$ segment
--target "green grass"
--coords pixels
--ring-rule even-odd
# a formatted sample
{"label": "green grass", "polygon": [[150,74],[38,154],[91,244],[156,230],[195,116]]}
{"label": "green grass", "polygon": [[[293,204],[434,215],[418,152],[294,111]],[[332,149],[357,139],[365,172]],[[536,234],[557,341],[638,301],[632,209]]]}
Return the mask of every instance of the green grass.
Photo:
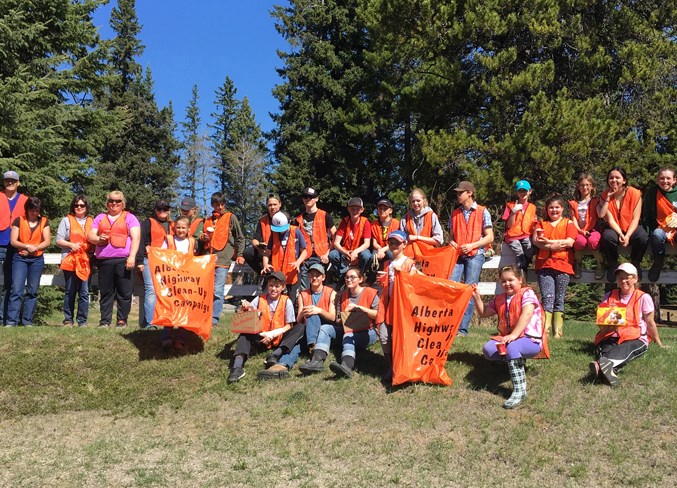
{"label": "green grass", "polygon": [[382,358],[378,346],[358,357],[358,374],[350,380],[334,380],[330,372],[310,377],[299,377],[296,368],[289,380],[262,382],[255,378],[265,355],[254,356],[245,366],[247,374],[238,384],[228,385],[226,379],[234,337],[221,325],[202,349],[199,340],[191,344],[194,354],[176,357],[161,353],[157,331],[46,327],[0,329],[0,486],[103,486],[285,486],[296,487],[399,486],[676,486],[674,463],[677,452],[675,437],[677,329],[660,329],[666,350],[652,346],[647,354],[621,371],[622,387],[613,390],[603,384],[591,383],[587,375],[595,326],[585,323],[567,322],[563,341],[551,341],[552,360],[529,362],[527,374],[529,397],[525,406],[513,412],[500,408],[511,387],[505,365],[488,363],[478,354],[491,329],[474,327],[468,337],[456,339],[446,368],[454,383],[450,388],[418,384],[392,390],[381,385]]}

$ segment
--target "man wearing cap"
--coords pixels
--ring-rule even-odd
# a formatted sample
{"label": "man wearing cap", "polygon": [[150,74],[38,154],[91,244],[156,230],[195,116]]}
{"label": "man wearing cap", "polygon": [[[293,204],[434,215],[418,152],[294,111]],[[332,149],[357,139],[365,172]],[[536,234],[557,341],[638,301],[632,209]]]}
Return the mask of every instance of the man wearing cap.
{"label": "man wearing cap", "polygon": [[389,198],[383,197],[378,200],[376,204],[376,213],[379,218],[371,223],[371,232],[372,240],[371,244],[373,251],[371,258],[373,260],[375,255],[379,262],[388,259],[392,259],[392,253],[390,253],[387,241],[390,233],[400,228],[400,219],[392,218],[393,208],[393,203]]}
{"label": "man wearing cap", "polygon": [[371,255],[369,248],[371,240],[371,225],[368,219],[362,215],[364,210],[362,198],[354,197],[348,201],[347,207],[349,215],[343,218],[340,223],[334,239],[334,248],[329,254],[330,261],[338,273],[338,282],[341,283],[345,274],[350,266],[357,266],[363,271]]}
{"label": "man wearing cap", "polygon": [[170,206],[167,200],[160,200],[155,203],[154,213],[141,223],[141,241],[136,259],[137,269],[142,273],[144,284],[144,313],[141,319],[141,328],[150,330],[156,328],[152,323],[156,300],[156,296],[153,284],[153,279],[151,271],[148,265],[148,253],[150,248],[167,248],[166,237],[173,232],[173,223],[169,218]]}
{"label": "man wearing cap", "polygon": [[308,274],[308,270],[311,265],[316,263],[320,263],[326,266],[329,262],[329,258],[330,244],[334,237],[336,230],[333,219],[328,213],[321,209],[318,209],[317,204],[319,197],[319,192],[316,188],[310,187],[305,187],[302,193],[302,199],[304,206],[304,212],[296,217],[299,227],[303,233],[308,249],[309,257],[304,262],[300,271],[300,280],[302,289],[309,288]]}
{"label": "man wearing cap", "polygon": [[515,184],[516,200],[507,203],[502,218],[505,222],[504,240],[514,253],[516,258],[516,264],[526,272],[534,251],[531,241],[531,235],[537,222],[536,206],[528,201],[532,191],[531,186],[529,182],[525,180],[520,180]]}
{"label": "man wearing cap", "polygon": [[190,225],[188,235],[197,239],[198,239],[203,230],[204,219],[200,218],[197,218],[197,206],[194,198],[189,196],[182,198],[179,204],[179,211],[181,216],[189,217],[190,221]]}
{"label": "man wearing cap", "polygon": [[226,200],[221,192],[214,192],[211,197],[211,203],[213,210],[212,215],[205,220],[203,230],[199,237],[200,246],[203,254],[215,254],[217,258],[214,285],[213,325],[217,325],[223,308],[225,284],[229,268],[233,259],[241,260],[241,264],[245,263],[241,257],[244,250],[245,240],[237,217],[230,212],[226,211]]}
{"label": "man wearing cap", "polygon": [[267,245],[267,253],[263,255],[262,260],[263,267],[262,274],[266,275],[276,271],[282,272],[285,277],[285,282],[287,286],[287,293],[294,302],[300,286],[298,278],[298,273],[301,265],[308,255],[306,243],[302,233],[298,227],[291,227],[286,212],[277,211],[271,219],[271,236]]}
{"label": "man wearing cap", "polygon": [[[474,198],[475,188],[472,182],[463,181],[454,189],[459,206],[452,211],[449,222],[450,244],[458,250],[458,259],[449,279],[458,282],[464,282],[467,286],[478,283],[483,265],[485,261],[485,248],[493,242],[493,228],[490,213],[485,207],[478,205]],[[474,309],[474,300],[471,299],[464,313],[459,329],[458,334],[462,336],[467,335],[469,323]]]}
{"label": "man wearing cap", "polygon": [[0,262],[2,266],[4,281],[3,291],[0,294],[0,321],[4,326],[6,318],[12,272],[11,267],[12,259],[15,249],[10,246],[10,242],[11,224],[16,218],[24,216],[24,208],[27,198],[25,195],[17,193],[20,185],[18,172],[9,170],[3,174],[3,189],[0,193]]}
{"label": "man wearing cap", "polygon": [[246,247],[243,256],[245,261],[257,274],[261,274],[262,270],[262,261],[264,255],[270,257],[270,251],[268,247],[271,235],[271,222],[272,218],[281,208],[281,199],[276,193],[269,193],[266,200],[266,207],[267,213],[260,218],[252,238],[251,245]]}

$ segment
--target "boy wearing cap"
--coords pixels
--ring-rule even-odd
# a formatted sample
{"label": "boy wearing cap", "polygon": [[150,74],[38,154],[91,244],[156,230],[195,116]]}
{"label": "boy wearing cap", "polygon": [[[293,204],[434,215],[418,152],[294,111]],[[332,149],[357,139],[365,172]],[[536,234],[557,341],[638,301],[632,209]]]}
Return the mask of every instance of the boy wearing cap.
{"label": "boy wearing cap", "polygon": [[190,218],[190,222],[188,235],[197,239],[203,231],[204,218],[197,218],[197,206],[194,198],[190,197],[183,197],[179,204],[179,215]]}
{"label": "boy wearing cap", "polygon": [[27,200],[26,196],[17,192],[20,185],[18,172],[9,170],[3,174],[3,189],[0,193],[0,266],[1,264],[5,284],[0,295],[0,322],[4,325],[6,321],[10,285],[12,280],[12,260],[13,256],[16,251],[10,244],[11,224],[16,218],[25,216],[24,207]]}
{"label": "boy wearing cap", "polygon": [[240,334],[236,341],[233,362],[227,382],[232,383],[239,381],[245,374],[243,367],[251,352],[252,348],[267,349],[275,348],[273,353],[266,361],[265,366],[269,367],[277,363],[278,358],[292,349],[303,335],[303,327],[294,326],[295,316],[292,300],[282,293],[285,287],[285,276],[278,270],[269,275],[267,282],[267,293],[256,298],[249,304],[243,304],[242,311],[258,310],[261,314],[262,330],[259,334]]}
{"label": "boy wearing cap", "polygon": [[257,274],[261,274],[263,267],[263,257],[266,256],[270,257],[270,251],[268,247],[271,235],[271,221],[273,217],[281,208],[281,199],[277,194],[269,193],[266,200],[266,207],[267,213],[260,218],[252,238],[251,245],[246,247],[243,256],[245,261]]}
{"label": "boy wearing cap", "polygon": [[[297,326],[304,330],[305,340],[308,351],[312,354],[321,326],[325,324],[333,324],[336,317],[336,292],[330,287],[324,285],[325,277],[325,270],[322,264],[316,263],[311,265],[308,272],[311,283],[310,289],[301,291],[297,300]],[[280,355],[275,351],[267,360],[268,368],[259,372],[259,377],[265,379],[280,379],[288,377],[290,371],[298,359],[301,352],[301,345],[299,341],[288,353]]]}
{"label": "boy wearing cap", "polygon": [[217,192],[211,195],[212,214],[209,218],[205,219],[203,232],[199,237],[200,246],[203,254],[216,254],[217,258],[214,285],[213,325],[217,325],[222,311],[224,299],[224,290],[229,267],[233,259],[237,259],[239,264],[243,264],[245,259],[241,258],[244,249],[245,239],[236,216],[226,210],[225,198],[221,192]]}
{"label": "boy wearing cap", "polygon": [[363,271],[371,255],[369,248],[371,240],[371,225],[366,217],[362,216],[364,210],[362,198],[354,197],[348,201],[347,207],[349,215],[342,219],[333,242],[334,248],[329,254],[329,260],[338,272],[338,282],[341,283],[346,272],[350,266],[357,266]]}
{"label": "boy wearing cap", "polygon": [[299,290],[298,277],[298,272],[307,255],[306,243],[302,233],[297,226],[291,228],[287,215],[283,212],[276,212],[271,219],[271,235],[267,247],[268,253],[263,255],[262,260],[263,268],[261,273],[265,275],[275,271],[280,271],[284,275],[289,297],[295,300]]}
{"label": "boy wearing cap", "polygon": [[319,191],[311,187],[305,187],[302,193],[302,199],[304,206],[304,212],[295,218],[307,244],[309,257],[304,262],[300,271],[300,280],[302,289],[309,288],[308,274],[308,270],[311,265],[316,263],[320,263],[326,266],[329,262],[330,243],[333,239],[336,232],[336,228],[332,217],[323,210],[317,208],[317,204],[319,197]]}
{"label": "boy wearing cap", "polygon": [[[485,261],[485,248],[494,240],[492,221],[489,212],[485,207],[478,205],[474,198],[475,187],[470,181],[462,181],[455,189],[457,200],[459,206],[452,211],[449,222],[450,244],[458,250],[458,258],[450,276],[450,280],[471,285],[478,283],[483,265]],[[458,334],[462,336],[467,335],[469,323],[474,309],[474,300],[471,299],[464,313],[459,329]]]}
{"label": "boy wearing cap", "polygon": [[150,248],[167,248],[166,237],[173,232],[173,223],[169,218],[170,210],[170,206],[168,202],[164,200],[159,200],[156,204],[154,210],[154,214],[150,216],[141,223],[141,240],[136,258],[137,269],[142,273],[144,284],[144,313],[141,319],[141,328],[151,330],[157,329],[152,324],[152,319],[157,298],[154,290],[153,279],[148,262],[148,253]]}
{"label": "boy wearing cap", "polygon": [[400,219],[392,218],[393,208],[393,203],[389,198],[384,197],[379,199],[376,205],[376,213],[379,218],[371,223],[371,230],[372,240],[371,245],[373,249],[371,260],[373,260],[375,255],[379,262],[385,259],[392,259],[392,254],[390,253],[387,241],[390,233],[400,228]]}
{"label": "boy wearing cap", "polygon": [[536,206],[528,201],[532,191],[531,186],[527,180],[519,180],[515,185],[516,199],[514,202],[510,201],[506,205],[502,218],[506,222],[505,227],[504,240],[514,253],[516,257],[516,264],[521,268],[526,271],[533,255],[533,250],[530,237],[537,222]]}

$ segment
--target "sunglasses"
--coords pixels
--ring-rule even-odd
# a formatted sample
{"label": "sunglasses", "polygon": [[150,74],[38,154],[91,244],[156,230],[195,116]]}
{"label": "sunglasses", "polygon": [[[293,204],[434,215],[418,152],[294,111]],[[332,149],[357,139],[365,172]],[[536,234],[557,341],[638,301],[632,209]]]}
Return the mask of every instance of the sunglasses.
{"label": "sunglasses", "polygon": [[112,204],[121,204],[122,202],[122,200],[116,199],[109,199],[108,198],[107,203]]}
{"label": "sunglasses", "polygon": [[74,208],[86,208],[86,204],[76,204],[75,203]]}
{"label": "sunglasses", "polygon": [[163,207],[155,209],[159,212],[167,212],[171,209],[168,207]]}

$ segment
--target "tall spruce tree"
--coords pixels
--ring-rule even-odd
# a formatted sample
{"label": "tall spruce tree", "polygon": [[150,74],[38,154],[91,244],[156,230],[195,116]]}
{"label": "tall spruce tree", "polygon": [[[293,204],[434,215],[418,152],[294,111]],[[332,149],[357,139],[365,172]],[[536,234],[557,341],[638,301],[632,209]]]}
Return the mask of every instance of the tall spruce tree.
{"label": "tall spruce tree", "polygon": [[179,193],[182,195],[187,195],[195,198],[197,190],[197,180],[198,176],[197,171],[200,155],[199,150],[203,147],[199,144],[200,140],[200,125],[201,121],[198,103],[198,87],[196,83],[192,89],[192,95],[186,110],[185,120],[180,123],[183,140],[181,144],[182,148],[182,161],[179,182]]}
{"label": "tall spruce tree", "polygon": [[236,99],[237,90],[232,79],[227,76],[224,82],[215,92],[216,96],[215,102],[216,110],[211,115],[214,121],[209,127],[213,129],[212,140],[217,157],[217,166],[215,169],[215,173],[218,180],[218,186],[220,191],[225,191],[230,177],[229,172],[229,152],[235,149],[235,140],[233,134],[233,125],[238,112],[240,102]]}

